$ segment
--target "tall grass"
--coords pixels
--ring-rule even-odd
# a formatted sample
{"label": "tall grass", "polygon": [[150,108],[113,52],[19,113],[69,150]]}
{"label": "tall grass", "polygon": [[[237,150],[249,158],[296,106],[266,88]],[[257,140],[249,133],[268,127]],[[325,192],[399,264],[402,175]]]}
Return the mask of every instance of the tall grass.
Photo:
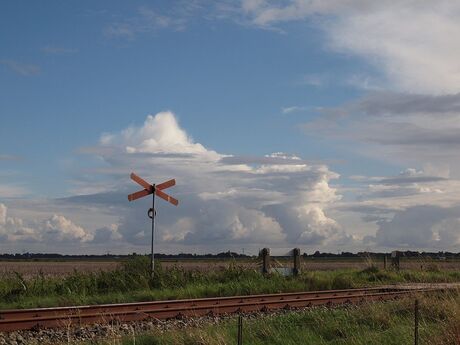
{"label": "tall grass", "polygon": [[[243,330],[243,343],[254,345],[295,345],[299,344],[314,345],[405,345],[414,343],[414,330],[413,297],[398,301],[373,303],[330,309],[322,307],[298,312],[290,312],[282,314],[264,315],[254,318],[245,318]],[[460,345],[460,295],[455,293],[450,295],[446,295],[426,297],[420,296],[420,344],[441,345]],[[137,345],[155,344],[160,345],[224,345],[236,343],[237,327],[236,319],[232,318],[219,324],[209,325],[185,329],[164,331],[154,330],[149,334],[138,334],[133,336],[111,340],[110,344]],[[103,340],[100,345],[110,343]]]}
{"label": "tall grass", "polygon": [[120,268],[112,271],[102,271],[94,273],[75,271],[66,277],[47,277],[39,272],[32,278],[25,279],[18,273],[5,275],[0,278],[0,308],[14,308],[121,302],[236,295],[332,289],[341,289],[381,284],[412,282],[449,282],[460,281],[460,272],[451,271],[443,272],[438,270],[428,271],[383,271],[372,266],[364,270],[356,270],[316,271],[304,272],[297,277],[286,277],[276,274],[264,276],[255,270],[245,268],[234,263],[224,269],[206,272],[173,267],[166,270],[157,264],[153,279],[149,275],[149,258],[145,256],[135,256],[122,264]]}

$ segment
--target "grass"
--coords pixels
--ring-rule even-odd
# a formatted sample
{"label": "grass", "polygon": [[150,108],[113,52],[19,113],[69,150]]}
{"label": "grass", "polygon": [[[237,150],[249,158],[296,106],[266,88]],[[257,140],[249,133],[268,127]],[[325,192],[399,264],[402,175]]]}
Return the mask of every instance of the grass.
{"label": "grass", "polygon": [[437,269],[422,270],[384,271],[372,266],[362,270],[353,269],[329,271],[312,271],[303,273],[297,277],[285,277],[275,274],[264,276],[254,270],[248,269],[233,263],[226,269],[206,272],[195,270],[186,270],[176,267],[164,271],[160,264],[156,266],[155,277],[151,279],[149,273],[149,258],[144,256],[135,256],[122,264],[117,270],[92,273],[76,272],[64,277],[47,277],[39,271],[34,278],[24,279],[19,273],[6,275],[0,278],[0,308],[18,308],[41,307],[139,301],[238,295],[252,294],[350,288],[383,284],[415,282],[453,282],[460,281],[460,272],[452,271],[441,271]]}
{"label": "grass", "polygon": [[[396,301],[372,303],[333,309],[318,308],[297,312],[290,312],[244,319],[243,343],[253,345],[293,345],[301,344],[310,345],[405,345],[414,343],[414,311],[413,298]],[[148,334],[138,334],[106,340],[101,340],[99,344],[148,345],[217,345],[236,344],[237,334],[237,318],[232,318],[217,324],[163,331],[155,330]],[[420,344],[443,345],[460,345],[460,296],[458,292],[447,295],[424,297],[420,296]]]}

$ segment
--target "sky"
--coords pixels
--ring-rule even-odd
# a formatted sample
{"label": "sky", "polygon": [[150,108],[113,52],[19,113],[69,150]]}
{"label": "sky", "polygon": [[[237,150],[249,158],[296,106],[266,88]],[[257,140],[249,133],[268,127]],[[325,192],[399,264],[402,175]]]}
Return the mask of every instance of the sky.
{"label": "sky", "polygon": [[403,250],[460,251],[460,42],[460,4],[452,1],[271,0],[101,1],[17,1],[0,3],[0,252],[45,252],[85,254],[148,252],[150,241],[149,198],[128,202],[127,195],[140,188],[128,178],[132,171],[155,184],[175,177],[178,184],[166,191],[179,200],[179,207],[157,201],[156,251],[166,253],[215,253],[228,250],[256,254],[260,248],[269,247],[276,255],[298,246],[303,252],[380,251]]}

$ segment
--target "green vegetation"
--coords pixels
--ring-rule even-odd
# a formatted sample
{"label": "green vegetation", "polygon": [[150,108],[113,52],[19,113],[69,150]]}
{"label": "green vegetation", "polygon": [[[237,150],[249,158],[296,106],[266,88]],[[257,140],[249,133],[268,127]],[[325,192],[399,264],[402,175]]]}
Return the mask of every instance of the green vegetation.
{"label": "green vegetation", "polygon": [[[243,334],[243,343],[254,345],[295,345],[299,344],[314,345],[405,345],[414,343],[414,298],[396,301],[372,303],[333,309],[318,308],[297,312],[290,312],[244,319]],[[146,334],[133,334],[124,338],[104,339],[98,344],[149,345],[217,345],[236,344],[237,334],[237,321],[235,317],[217,324],[164,331],[157,330]],[[441,345],[458,345],[460,341],[460,294],[454,293],[450,295],[424,297],[420,296],[420,344]]]}
{"label": "green vegetation", "polygon": [[[310,345],[405,345],[414,343],[414,298],[395,301],[373,303],[329,309],[323,307],[310,309],[299,312],[286,312],[282,314],[260,315],[244,319],[243,328],[243,343],[254,345],[278,345],[303,344]],[[204,324],[198,327],[189,327],[184,329],[154,330],[148,333],[134,333],[124,337],[118,336],[111,339],[101,339],[98,344],[149,345],[217,345],[236,344],[237,334],[237,319],[234,317],[217,324]],[[455,293],[427,297],[419,296],[420,306],[419,343],[434,345],[458,345],[460,340],[460,294]]]}
{"label": "green vegetation", "polygon": [[383,284],[411,282],[451,282],[460,281],[460,272],[451,271],[445,272],[434,269],[420,271],[410,270],[397,272],[380,270],[372,266],[364,270],[311,271],[303,273],[297,277],[285,277],[275,274],[266,277],[255,271],[233,263],[226,269],[205,272],[196,270],[187,270],[177,267],[165,271],[157,264],[154,279],[150,279],[148,257],[136,256],[124,262],[117,270],[92,273],[75,272],[65,277],[45,277],[40,271],[35,277],[24,279],[19,273],[4,275],[0,280],[0,308],[21,308],[121,302],[190,298],[299,291],[349,288]]}

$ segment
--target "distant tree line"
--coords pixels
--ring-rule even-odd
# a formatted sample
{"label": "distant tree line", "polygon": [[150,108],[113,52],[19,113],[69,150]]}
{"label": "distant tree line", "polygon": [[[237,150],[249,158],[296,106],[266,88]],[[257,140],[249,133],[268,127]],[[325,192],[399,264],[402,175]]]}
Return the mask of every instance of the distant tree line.
{"label": "distant tree line", "polygon": [[[121,259],[143,254],[134,253],[125,255],[118,255],[109,253],[101,255],[69,255],[53,253],[30,253],[5,254],[0,254],[0,259],[9,260],[19,259],[28,260],[39,259],[86,260],[106,260]],[[231,258],[250,258],[251,256],[230,251],[214,254],[194,254],[190,253],[168,254],[155,254],[155,257],[161,259],[208,259]],[[313,254],[303,253],[303,258],[363,258],[367,257],[376,258],[390,255],[392,253],[376,252],[359,252],[355,253],[349,252],[334,253],[315,251]],[[436,252],[401,251],[400,255],[404,257],[456,258],[460,258],[460,253],[446,252],[442,251]]]}
{"label": "distant tree line", "polygon": [[[353,252],[330,253],[317,251],[312,254],[303,253],[303,257],[322,258],[348,258],[371,257],[381,257],[390,255],[392,253],[378,252],[365,252],[351,253]],[[447,252],[443,251],[435,252],[427,252],[411,251],[399,251],[401,257],[420,257],[443,258],[447,258],[460,257],[460,253]]]}
{"label": "distant tree line", "polygon": [[[27,253],[4,254],[0,254],[0,259],[49,259],[73,259],[77,260],[79,259],[83,260],[114,259],[121,259],[143,254],[134,253],[125,255],[110,254],[94,255],[71,255],[52,253]],[[155,258],[172,259],[196,259],[203,258],[201,259],[212,258],[249,258],[250,256],[244,254],[240,254],[235,252],[228,251],[215,254],[193,254],[189,253],[169,254],[155,254]]]}

